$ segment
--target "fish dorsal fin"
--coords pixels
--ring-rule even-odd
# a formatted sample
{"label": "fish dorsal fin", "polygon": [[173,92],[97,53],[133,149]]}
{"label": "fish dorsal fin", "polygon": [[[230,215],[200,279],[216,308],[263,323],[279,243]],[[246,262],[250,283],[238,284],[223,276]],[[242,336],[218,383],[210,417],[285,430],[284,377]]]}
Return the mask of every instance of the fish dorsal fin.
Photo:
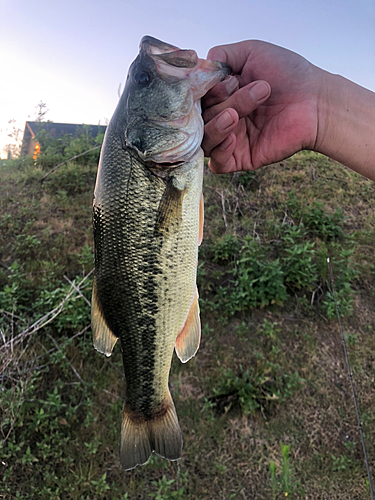
{"label": "fish dorsal fin", "polygon": [[113,348],[118,338],[113,333],[108,326],[103,315],[98,299],[97,292],[97,288],[95,279],[94,278],[93,287],[92,297],[91,314],[91,322],[93,337],[93,344],[96,350],[104,354],[109,357],[112,353]]}
{"label": "fish dorsal fin", "polygon": [[171,225],[174,224],[180,225],[182,214],[182,203],[184,191],[175,187],[173,183],[173,176],[168,181],[159,205],[155,227],[155,231],[168,231]]}
{"label": "fish dorsal fin", "polygon": [[196,288],[196,293],[188,316],[184,326],[178,335],[175,344],[175,350],[178,357],[184,364],[191,359],[196,353],[199,347],[201,335],[201,329],[198,298],[198,291]]}
{"label": "fish dorsal fin", "polygon": [[204,200],[203,193],[201,193],[199,208],[199,227],[198,246],[202,245],[201,244],[203,239],[204,216]]}

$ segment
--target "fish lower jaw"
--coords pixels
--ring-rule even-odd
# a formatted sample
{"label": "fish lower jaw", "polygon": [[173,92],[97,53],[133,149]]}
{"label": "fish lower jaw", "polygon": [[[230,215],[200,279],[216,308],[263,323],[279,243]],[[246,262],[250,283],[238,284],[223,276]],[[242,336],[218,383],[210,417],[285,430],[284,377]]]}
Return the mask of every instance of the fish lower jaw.
{"label": "fish lower jaw", "polygon": [[[184,139],[176,145],[171,144],[172,147],[163,151],[157,152],[148,156],[144,155],[144,161],[146,162],[150,161],[157,165],[161,165],[161,168],[165,168],[164,165],[168,165],[168,168],[173,168],[173,164],[177,166],[183,162],[190,162],[197,154],[199,152],[204,132],[204,123],[201,114],[201,107],[200,100],[195,101],[190,113],[184,118],[177,120],[180,124],[178,128],[179,132],[184,135]],[[177,121],[168,123],[169,126]],[[167,128],[165,123],[163,126]]]}
{"label": "fish lower jaw", "polygon": [[171,154],[170,155],[168,151],[168,155],[165,159],[159,158],[153,160],[154,164],[162,168],[168,167],[169,168],[175,168],[180,166],[184,163],[191,162],[200,150],[200,144],[193,149],[191,149],[183,155],[181,156],[180,148],[179,147],[175,154]]}
{"label": "fish lower jaw", "polygon": [[175,175],[186,165],[194,162],[200,155],[202,151],[200,145],[189,158],[185,160],[174,162],[176,163],[164,162],[160,162],[146,161],[145,163],[148,169],[155,175],[161,178],[165,179]]}

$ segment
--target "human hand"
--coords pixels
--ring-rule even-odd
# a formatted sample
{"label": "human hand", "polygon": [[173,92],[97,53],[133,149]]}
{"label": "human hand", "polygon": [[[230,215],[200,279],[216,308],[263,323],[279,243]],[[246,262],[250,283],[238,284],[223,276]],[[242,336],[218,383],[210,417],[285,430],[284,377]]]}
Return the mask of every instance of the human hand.
{"label": "human hand", "polygon": [[251,40],[212,48],[206,58],[228,63],[232,68],[234,75],[210,90],[202,100],[203,117],[205,122],[205,134],[202,145],[206,156],[210,157],[210,168],[217,173],[224,173],[245,170],[254,170],[262,166],[282,160],[302,149],[313,149],[317,139],[318,125],[318,102],[321,89],[321,70],[296,53],[266,42]]}

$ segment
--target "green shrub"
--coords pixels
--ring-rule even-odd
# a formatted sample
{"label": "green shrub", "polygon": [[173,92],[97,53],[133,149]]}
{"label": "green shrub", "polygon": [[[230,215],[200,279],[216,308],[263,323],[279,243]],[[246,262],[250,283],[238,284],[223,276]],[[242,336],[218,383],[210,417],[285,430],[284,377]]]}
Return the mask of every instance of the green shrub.
{"label": "green shrub", "polygon": [[281,305],[287,298],[287,294],[285,286],[283,273],[279,259],[271,262],[268,257],[264,248],[259,245],[253,238],[247,236],[243,241],[240,251],[239,259],[237,262],[237,269],[235,270],[233,288],[228,296],[221,292],[221,298],[231,314],[243,310],[258,306],[263,307],[272,304]]}
{"label": "green shrub", "polygon": [[285,281],[297,289],[305,288],[306,289],[310,289],[315,286],[315,282],[317,281],[317,267],[313,260],[315,256],[314,243],[306,242],[294,245],[285,249],[285,255],[282,260],[282,267],[285,277]]}
{"label": "green shrub", "polygon": [[301,215],[302,219],[307,228],[309,233],[318,236],[324,240],[330,240],[338,238],[342,238],[345,236],[343,231],[344,215],[340,208],[336,209],[333,215],[325,213],[323,209],[323,203],[319,202],[314,202],[312,206],[309,206],[303,209]]}
{"label": "green shrub", "polygon": [[[62,312],[58,315],[54,321],[54,325],[60,332],[65,329],[79,330],[90,323],[91,308],[84,299],[84,298],[75,293],[70,299],[65,302]],[[63,283],[63,284],[50,291],[48,290],[42,290],[38,298],[35,303],[35,308],[37,312],[37,318],[42,316],[57,307],[66,297],[71,289],[71,285],[67,283]],[[91,287],[87,282],[88,290],[86,299],[89,300]],[[78,276],[75,281],[77,283],[81,280]]]}
{"label": "green shrub", "polygon": [[238,253],[240,246],[239,242],[236,236],[231,234],[226,234],[217,241],[216,242],[213,249],[214,255],[212,261],[218,263],[225,264],[233,260]]}
{"label": "green shrub", "polygon": [[[353,311],[354,291],[352,287],[352,282],[357,276],[357,272],[351,261],[350,257],[353,253],[353,250],[347,250],[340,247],[336,248],[338,255],[335,257],[331,258],[331,265],[334,276],[334,283],[337,303],[339,310],[341,316],[350,316]],[[328,290],[322,302],[322,308],[329,320],[337,317],[336,304],[332,287],[331,281],[327,279]]]}
{"label": "green shrub", "polygon": [[241,364],[237,370],[227,369],[222,371],[221,385],[213,391],[218,400],[224,400],[229,402],[229,407],[237,404],[240,406],[242,414],[246,416],[258,410],[264,411],[268,411],[273,404],[279,404],[292,396],[302,385],[303,381],[296,370],[293,374],[285,374],[281,364],[268,361],[262,352],[255,353],[256,361],[250,368],[244,369]]}
{"label": "green shrub", "polygon": [[35,289],[33,283],[33,281],[28,278],[25,272],[22,264],[20,264],[18,260],[15,260],[9,268],[6,274],[3,272],[3,278],[5,282],[2,290],[0,290],[0,300],[1,308],[7,311],[15,314],[19,316],[24,311],[32,311],[32,304],[35,293]]}

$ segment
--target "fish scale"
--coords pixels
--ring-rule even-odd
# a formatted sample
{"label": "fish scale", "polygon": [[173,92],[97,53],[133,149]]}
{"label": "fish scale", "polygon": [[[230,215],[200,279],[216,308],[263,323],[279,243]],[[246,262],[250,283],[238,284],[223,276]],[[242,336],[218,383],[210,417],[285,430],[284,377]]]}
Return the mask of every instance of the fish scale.
{"label": "fish scale", "polygon": [[[123,467],[129,469],[146,462],[153,451],[171,460],[179,458],[182,447],[182,438],[174,405],[168,387],[169,372],[174,348],[182,362],[186,362],[197,352],[200,339],[200,325],[196,273],[198,252],[203,222],[202,180],[203,176],[203,152],[200,147],[203,130],[199,99],[208,87],[226,76],[229,70],[218,63],[199,60],[193,51],[184,51],[146,36],[142,41],[140,53],[130,69],[124,92],[107,130],[102,149],[94,195],[93,214],[95,252],[95,269],[92,303],[92,324],[94,347],[109,357],[118,338],[121,344],[126,385],[120,444],[120,460]],[[193,88],[194,71],[202,71],[201,88]],[[168,113],[174,123],[168,123]]]}

